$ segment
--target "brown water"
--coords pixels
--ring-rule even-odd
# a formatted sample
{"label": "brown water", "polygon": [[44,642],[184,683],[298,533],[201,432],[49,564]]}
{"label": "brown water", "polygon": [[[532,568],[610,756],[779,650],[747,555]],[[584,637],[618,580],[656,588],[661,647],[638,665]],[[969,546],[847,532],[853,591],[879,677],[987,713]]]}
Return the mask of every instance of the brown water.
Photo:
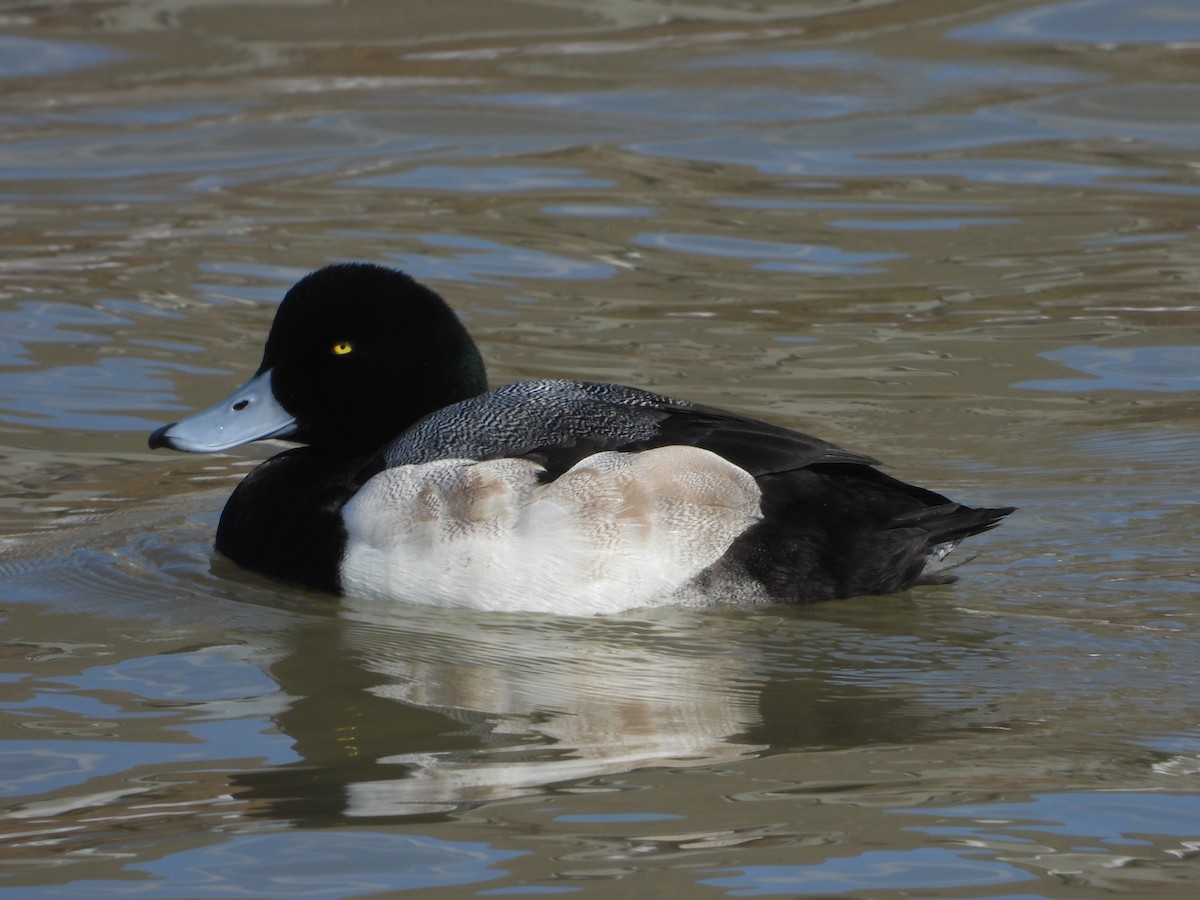
{"label": "brown water", "polygon": [[[4,689],[0,697],[0,898],[476,896],[569,893],[585,896],[1192,897],[1200,888],[1200,738],[1196,466],[1200,442],[1200,87],[1200,7],[1194,2],[535,2],[117,2],[8,4],[0,14],[0,553]],[[386,609],[296,594],[214,561],[210,540],[224,497],[267,446],[202,459],[145,450],[148,429],[216,399],[251,372],[279,296],[304,271],[344,258],[401,265],[451,298],[481,342],[497,382],[542,374],[620,380],[768,417],[884,459],[892,472],[970,502],[1022,507],[1000,530],[976,540],[959,584],[796,610],[655,613],[587,620]]]}

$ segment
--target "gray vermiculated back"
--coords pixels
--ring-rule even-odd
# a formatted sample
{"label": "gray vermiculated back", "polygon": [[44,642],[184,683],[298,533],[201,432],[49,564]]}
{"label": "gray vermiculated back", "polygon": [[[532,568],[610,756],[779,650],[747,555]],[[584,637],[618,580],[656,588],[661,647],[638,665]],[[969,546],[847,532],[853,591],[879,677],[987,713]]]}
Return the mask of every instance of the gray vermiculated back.
{"label": "gray vermiculated back", "polygon": [[581,439],[607,447],[652,440],[658,433],[658,423],[673,409],[687,409],[691,405],[638,389],[619,385],[547,379],[510,384],[445,408],[421,419],[384,449],[386,466],[417,464],[445,458],[487,459],[507,455],[521,455],[535,448],[574,445]]}

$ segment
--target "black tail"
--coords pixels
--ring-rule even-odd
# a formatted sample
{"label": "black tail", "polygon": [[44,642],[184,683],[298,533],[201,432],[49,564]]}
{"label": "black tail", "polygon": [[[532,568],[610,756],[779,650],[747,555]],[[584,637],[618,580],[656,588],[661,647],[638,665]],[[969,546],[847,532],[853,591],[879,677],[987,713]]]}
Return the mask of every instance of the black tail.
{"label": "black tail", "polygon": [[967,559],[961,559],[948,563],[945,559],[961,540],[992,529],[1006,516],[1014,511],[1016,507],[988,508],[971,508],[954,502],[919,510],[896,517],[890,524],[890,528],[905,530],[915,529],[923,533],[923,547],[915,558],[913,584],[944,584],[953,582],[956,577],[947,571]]}
{"label": "black tail", "polygon": [[721,568],[736,569],[760,583],[770,597],[786,602],[801,603],[843,597],[888,594],[919,584],[952,581],[945,573],[944,559],[958,541],[995,527],[1013,508],[973,508],[955,503],[938,493],[905,483],[865,465],[824,464],[790,472],[765,475],[757,480],[763,491],[763,520],[739,537],[729,550]]}
{"label": "black tail", "polygon": [[990,530],[998,525],[1001,519],[1014,511],[1016,507],[988,508],[974,508],[953,502],[921,509],[898,516],[889,523],[889,528],[919,528],[927,533],[928,546],[932,547],[944,543],[957,541]]}

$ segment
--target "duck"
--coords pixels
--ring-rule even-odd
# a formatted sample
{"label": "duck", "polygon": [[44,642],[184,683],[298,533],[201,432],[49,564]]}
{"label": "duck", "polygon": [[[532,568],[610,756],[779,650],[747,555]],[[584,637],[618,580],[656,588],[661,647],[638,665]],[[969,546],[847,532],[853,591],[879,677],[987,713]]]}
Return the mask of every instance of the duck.
{"label": "duck", "polygon": [[360,261],[328,265],[305,276],[285,293],[266,338],[261,364],[245,384],[214,406],[152,432],[149,446],[214,454],[258,440],[296,443],[258,465],[233,490],[218,520],[214,550],[243,568],[296,587],[371,601],[486,610],[597,616],[665,605],[794,604],[905,591],[916,585],[952,582],[946,557],[961,540],[994,528],[1013,507],[973,508],[883,473],[877,460],[818,438],[726,410],[619,384],[561,379],[525,380],[489,389],[483,356],[458,316],[438,293],[399,270]]}

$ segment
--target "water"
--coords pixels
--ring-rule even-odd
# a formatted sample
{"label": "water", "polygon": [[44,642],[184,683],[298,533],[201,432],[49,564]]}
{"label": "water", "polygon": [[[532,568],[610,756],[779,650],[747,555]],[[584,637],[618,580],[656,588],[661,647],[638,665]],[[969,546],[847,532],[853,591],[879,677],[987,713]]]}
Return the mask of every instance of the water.
{"label": "water", "polygon": [[[29,4],[0,14],[0,591],[4,613],[0,707],[0,897],[478,896],[569,893],[587,896],[1192,897],[1200,886],[1196,460],[1200,329],[1195,58],[1200,6],[1184,0],[967,3],[336,3]],[[883,458],[892,472],[973,503],[1022,507],[1000,530],[976,539],[959,584],[797,610],[661,611],[590,620],[438,612],[331,600],[271,585],[212,557],[211,537],[224,497],[269,447],[198,458],[145,450],[148,429],[212,402],[253,370],[275,303],[297,276],[339,258],[401,265],[448,296],[480,340],[496,382],[551,374],[617,380],[765,416]]]}

